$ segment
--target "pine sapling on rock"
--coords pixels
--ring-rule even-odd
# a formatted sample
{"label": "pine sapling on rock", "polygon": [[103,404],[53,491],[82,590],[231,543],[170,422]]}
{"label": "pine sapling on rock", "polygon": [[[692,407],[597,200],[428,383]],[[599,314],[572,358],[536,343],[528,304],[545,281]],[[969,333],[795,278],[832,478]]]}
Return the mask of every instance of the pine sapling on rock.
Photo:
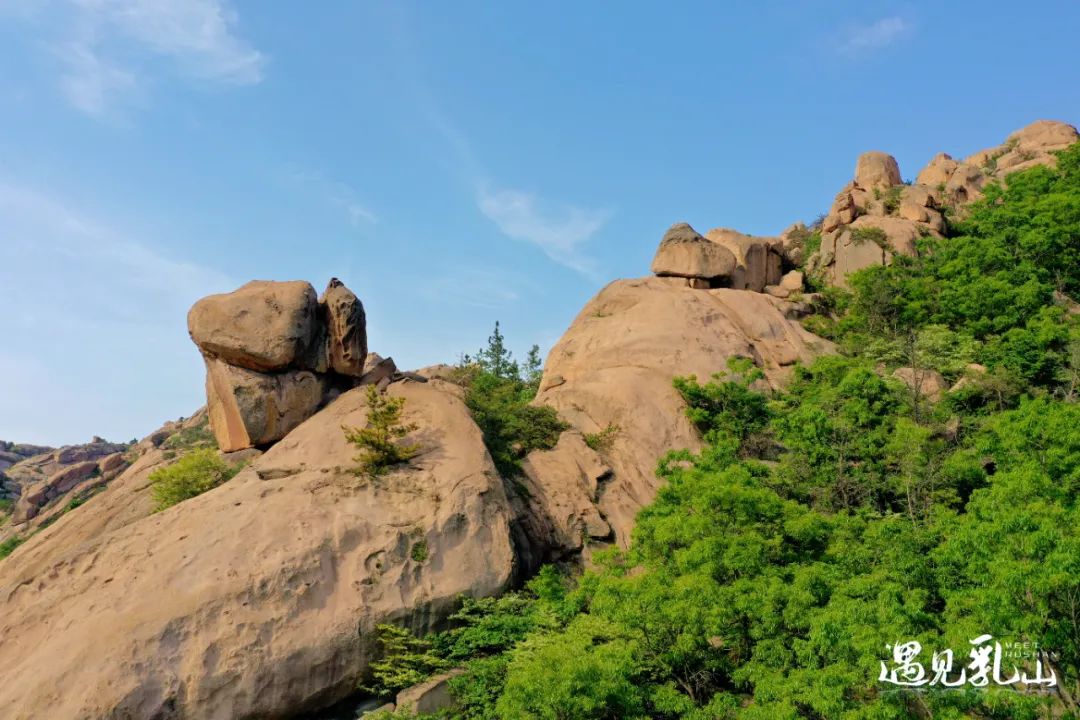
{"label": "pine sapling on rock", "polygon": [[401,423],[401,415],[405,402],[405,398],[392,398],[380,393],[376,385],[370,385],[367,389],[366,403],[368,410],[367,427],[361,428],[342,426],[346,439],[362,451],[355,459],[359,464],[353,473],[374,477],[380,475],[388,468],[408,461],[420,452],[420,444],[403,444],[398,441],[417,429],[418,425]]}

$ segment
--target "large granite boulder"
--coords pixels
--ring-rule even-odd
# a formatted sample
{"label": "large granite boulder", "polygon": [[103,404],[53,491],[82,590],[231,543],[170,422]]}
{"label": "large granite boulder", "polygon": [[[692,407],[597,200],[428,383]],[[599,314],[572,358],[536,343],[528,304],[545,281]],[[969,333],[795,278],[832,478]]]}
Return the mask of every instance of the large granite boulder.
{"label": "large granite boulder", "polygon": [[300,281],[283,282],[252,281],[233,292],[208,296],[195,303],[188,315],[188,327],[191,337],[204,356],[222,360],[231,365],[257,371],[273,371],[300,366],[302,361],[307,361],[316,337],[318,301],[314,290],[309,283]]}
{"label": "large granite boulder", "polygon": [[778,238],[752,236],[727,228],[715,228],[706,233],[707,239],[729,250],[735,258],[735,266],[725,287],[763,292],[766,286],[775,284],[779,281],[782,271],[781,242]]}
{"label": "large granite boulder", "polygon": [[167,448],[150,443],[142,456],[104,491],[31,537],[0,565],[0,715],[13,720],[44,718],[199,718],[203,720],[286,717],[327,706],[351,693],[377,651],[376,624],[392,621],[423,633],[438,627],[456,607],[461,595],[495,595],[506,588],[514,572],[510,507],[500,479],[456,387],[436,379],[422,383],[407,380],[390,384],[387,393],[405,399],[404,421],[418,426],[408,439],[423,446],[421,455],[372,482],[352,474],[356,449],[346,441],[341,426],[363,426],[367,420],[364,388],[353,389],[307,420],[223,486],[155,514],[147,475],[170,460]]}
{"label": "large granite boulder", "polygon": [[707,240],[686,223],[677,223],[669,228],[663,237],[651,265],[652,272],[659,276],[668,276],[702,280],[706,283],[722,283],[735,271],[736,261],[734,255],[729,249]]}
{"label": "large granite boulder", "polygon": [[207,359],[206,394],[210,422],[221,450],[228,452],[240,450],[248,447],[265,445],[281,438],[313,414],[322,405],[327,388],[324,376],[307,370],[299,370],[270,374],[260,373],[229,365],[219,360]]}
{"label": "large granite boulder", "polygon": [[883,190],[902,183],[899,167],[894,157],[886,153],[878,151],[871,151],[861,154],[857,160],[855,174],[855,184],[865,190]]}
{"label": "large granite boulder", "polygon": [[726,371],[729,357],[751,358],[765,372],[768,384],[777,385],[787,378],[795,364],[831,350],[832,344],[805,331],[798,322],[784,317],[788,303],[769,295],[728,288],[697,290],[667,282],[664,277],[613,281],[584,307],[548,357],[536,402],[553,407],[579,432],[593,434],[616,428],[600,453],[566,433],[553,451],[536,451],[526,460],[527,475],[538,478],[544,492],[535,502],[557,508],[545,514],[553,519],[552,536],[569,539],[567,553],[587,539],[611,531],[612,538],[621,545],[627,544],[637,511],[652,500],[660,482],[654,473],[658,458],[673,448],[701,448],[700,435],[685,416],[683,401],[672,385],[673,376],[694,374],[704,382],[715,372]]}
{"label": "large granite boulder", "polygon": [[254,281],[231,293],[210,296],[197,302],[188,314],[189,334],[203,355],[207,368],[207,402],[211,428],[222,450],[235,451],[277,441],[341,392],[357,385],[363,375],[367,353],[366,319],[361,301],[340,281],[333,277],[320,300],[309,282]]}

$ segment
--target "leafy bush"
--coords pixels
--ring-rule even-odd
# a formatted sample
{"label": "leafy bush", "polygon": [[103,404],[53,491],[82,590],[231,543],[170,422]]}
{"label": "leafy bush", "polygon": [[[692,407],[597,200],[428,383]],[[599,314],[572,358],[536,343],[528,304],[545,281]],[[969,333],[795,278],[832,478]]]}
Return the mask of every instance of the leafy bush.
{"label": "leafy bush", "polygon": [[488,346],[473,356],[465,356],[458,368],[458,379],[466,389],[465,402],[482,433],[485,443],[499,472],[506,478],[519,475],[521,459],[534,449],[550,449],[556,444],[562,431],[569,427],[551,407],[530,405],[537,392],[541,375],[539,349],[535,346],[531,349],[524,368],[520,367],[506,347],[497,322],[493,334],[489,337]]}
{"label": "leafy bush", "polygon": [[371,663],[372,682],[363,689],[379,697],[387,697],[403,689],[422,682],[432,675],[451,667],[448,662],[432,653],[430,642],[416,637],[406,629],[387,624],[377,625],[379,652],[380,660]]}
{"label": "leafy bush", "polygon": [[869,226],[850,228],[851,242],[856,245],[860,245],[871,242],[877,245],[883,249],[889,249],[890,246],[887,234],[882,228]]}
{"label": "leafy bush", "polygon": [[241,469],[241,465],[226,463],[214,449],[205,448],[189,452],[170,465],[157,469],[150,473],[151,492],[155,502],[155,512],[164,510],[178,503],[206,492],[228,481]]}
{"label": "leafy bush", "polygon": [[378,391],[376,385],[369,385],[366,392],[367,424],[364,428],[343,427],[346,439],[360,449],[361,453],[354,460],[360,464],[353,472],[374,477],[380,475],[391,467],[408,461],[420,452],[420,444],[402,444],[398,441],[417,429],[416,424],[405,424],[400,421],[405,402],[405,398],[392,398]]}
{"label": "leafy bush", "polygon": [[596,451],[601,452],[609,450],[621,428],[616,424],[610,423],[601,430],[594,433],[584,433],[584,440],[588,447]]}
{"label": "leafy bush", "polygon": [[26,538],[19,536],[13,536],[0,543],[0,558],[5,558],[9,555],[20,545],[24,542]]}

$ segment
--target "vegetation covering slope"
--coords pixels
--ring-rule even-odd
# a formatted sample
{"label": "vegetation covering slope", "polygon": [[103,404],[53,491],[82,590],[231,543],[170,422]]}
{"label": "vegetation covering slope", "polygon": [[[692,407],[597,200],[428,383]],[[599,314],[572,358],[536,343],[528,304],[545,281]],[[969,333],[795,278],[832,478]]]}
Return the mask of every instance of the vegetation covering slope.
{"label": "vegetation covering slope", "polygon": [[[747,361],[733,361],[730,371],[703,384],[693,377],[675,380],[708,444],[700,454],[674,450],[657,468],[667,485],[640,515],[630,550],[602,555],[600,567],[571,584],[548,568],[524,591],[501,598],[466,602],[453,629],[416,644],[397,642],[381,669],[385,679],[424,656],[428,672],[463,664],[468,671],[451,682],[461,705],[448,718],[761,718],[1076,718],[1080,683],[1080,325],[1070,299],[1080,291],[1080,145],[1061,154],[1058,169],[1037,167],[1009,177],[1007,189],[993,186],[943,240],[925,239],[918,256],[857,273],[850,293],[834,293],[835,313],[814,328],[835,338],[842,352],[799,369],[789,388],[770,397],[755,390],[756,373]],[[1038,643],[1060,686],[1051,694],[1026,694],[1004,687],[903,690],[879,682],[880,662],[889,659],[886,643],[918,639],[930,668],[929,649],[955,649],[954,677],[966,662],[971,639],[983,634]],[[891,377],[895,367],[911,367],[916,376],[939,372],[952,390],[937,396]]]}

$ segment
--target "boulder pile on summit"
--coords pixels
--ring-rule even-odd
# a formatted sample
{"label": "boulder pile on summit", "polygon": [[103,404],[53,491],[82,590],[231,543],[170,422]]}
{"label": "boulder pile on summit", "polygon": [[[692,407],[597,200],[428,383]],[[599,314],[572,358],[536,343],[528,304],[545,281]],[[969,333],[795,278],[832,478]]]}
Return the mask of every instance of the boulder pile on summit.
{"label": "boulder pile on summit", "polygon": [[194,304],[188,315],[189,334],[203,355],[207,368],[206,387],[210,424],[221,450],[228,452],[268,444],[283,437],[340,392],[356,385],[364,373],[367,350],[366,321],[362,302],[336,278],[331,280],[320,299],[308,282],[253,281],[230,293],[209,296]]}
{"label": "boulder pile on summit", "polygon": [[843,287],[849,274],[869,266],[888,264],[895,253],[913,257],[917,252],[916,240],[925,236],[941,236],[945,229],[945,210],[962,213],[962,206],[981,197],[983,187],[992,180],[1005,180],[1008,174],[1041,164],[1052,165],[1057,161],[1054,151],[1063,149],[1080,139],[1075,127],[1061,122],[1041,120],[1011,134],[1002,145],[980,151],[959,162],[941,152],[917,176],[914,183],[903,182],[895,157],[877,151],[865,153],[857,159],[854,179],[841,189],[820,225],[821,249],[806,263],[809,272],[821,274],[826,282]]}

